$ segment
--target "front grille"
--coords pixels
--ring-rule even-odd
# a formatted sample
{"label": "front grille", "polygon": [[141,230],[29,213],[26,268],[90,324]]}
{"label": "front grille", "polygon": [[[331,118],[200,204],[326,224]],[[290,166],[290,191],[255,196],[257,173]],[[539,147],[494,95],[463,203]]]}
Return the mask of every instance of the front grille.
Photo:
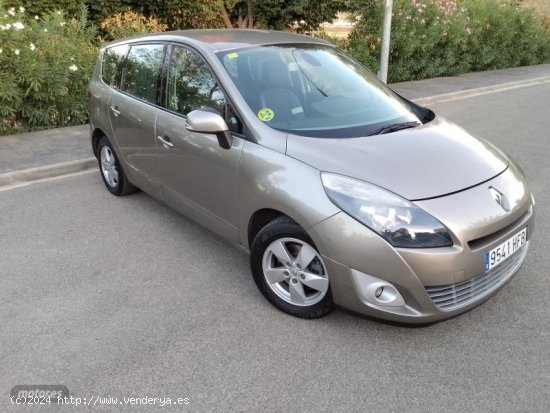
{"label": "front grille", "polygon": [[434,303],[440,310],[449,311],[465,306],[478,300],[495,290],[513,276],[524,260],[527,253],[528,242],[519,251],[501,264],[484,274],[463,282],[441,286],[430,287],[426,287],[426,291]]}
{"label": "front grille", "polygon": [[500,238],[505,234],[513,232],[517,228],[524,226],[520,223],[525,223],[528,219],[533,213],[532,205],[529,209],[513,222],[505,227],[495,232],[480,238],[469,241],[468,244],[472,251],[476,251],[481,249],[492,243],[496,240]]}

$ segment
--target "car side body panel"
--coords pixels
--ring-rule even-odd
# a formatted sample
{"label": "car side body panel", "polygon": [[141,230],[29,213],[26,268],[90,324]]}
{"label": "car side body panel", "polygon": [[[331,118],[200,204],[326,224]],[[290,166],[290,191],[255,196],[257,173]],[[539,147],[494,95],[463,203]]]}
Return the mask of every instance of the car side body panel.
{"label": "car side body panel", "polygon": [[[101,80],[101,69],[103,57],[103,49],[99,54],[97,60],[89,87],[89,109],[90,135],[93,140],[97,135],[93,134],[103,134],[109,137],[113,138],[113,133],[110,121],[108,109],[108,103],[113,92],[113,89]],[[91,141],[94,152],[96,142]]]}
{"label": "car side body panel", "polygon": [[239,225],[240,231],[240,241],[243,246],[248,247],[247,229],[251,218],[255,212],[264,209],[270,209],[278,211],[290,217],[306,230],[316,224],[340,211],[326,196],[320,178],[320,172],[312,167],[272,149],[250,142],[245,142],[242,153],[241,162],[239,197],[241,201]]}
{"label": "car side body panel", "polygon": [[185,128],[185,117],[164,111],[159,111],[156,130],[157,135],[169,139],[171,147],[157,139],[158,169],[158,179],[161,184],[163,200],[185,214],[190,214],[190,210],[194,210],[193,214],[197,221],[235,243],[239,242],[238,230],[239,202],[238,194],[240,158],[244,139],[234,136],[230,150],[221,148],[215,135],[193,132]]}
{"label": "car side body panel", "polygon": [[109,103],[108,110],[118,154],[125,164],[129,179],[137,186],[148,192],[157,192],[158,189],[153,180],[157,173],[157,156],[155,138],[155,126],[158,110],[153,106],[120,92],[113,91]]}

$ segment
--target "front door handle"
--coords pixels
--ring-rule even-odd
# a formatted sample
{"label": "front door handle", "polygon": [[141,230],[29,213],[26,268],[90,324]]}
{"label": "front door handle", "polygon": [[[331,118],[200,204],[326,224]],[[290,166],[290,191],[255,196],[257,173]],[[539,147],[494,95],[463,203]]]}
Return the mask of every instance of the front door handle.
{"label": "front door handle", "polygon": [[119,116],[121,112],[119,111],[117,106],[110,106],[110,108],[114,116],[117,117]]}
{"label": "front door handle", "polygon": [[169,137],[167,136],[161,137],[163,136],[157,136],[157,139],[166,147],[172,147],[174,146],[172,142],[171,142]]}

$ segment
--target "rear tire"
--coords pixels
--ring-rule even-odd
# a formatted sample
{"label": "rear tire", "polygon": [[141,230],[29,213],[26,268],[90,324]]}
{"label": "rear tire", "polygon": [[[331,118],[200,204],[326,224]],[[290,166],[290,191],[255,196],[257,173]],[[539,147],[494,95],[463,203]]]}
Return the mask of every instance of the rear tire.
{"label": "rear tire", "polygon": [[99,167],[103,181],[106,187],[113,195],[120,196],[128,195],[137,191],[137,187],[130,183],[121,165],[114,149],[106,137],[102,137],[99,141],[97,150]]}
{"label": "rear tire", "polygon": [[334,307],[330,286],[328,273],[322,259],[313,242],[307,234],[296,222],[286,217],[280,217],[266,225],[256,236],[251,246],[250,263],[255,283],[265,298],[280,310],[293,316],[309,319],[322,317],[333,311]]}

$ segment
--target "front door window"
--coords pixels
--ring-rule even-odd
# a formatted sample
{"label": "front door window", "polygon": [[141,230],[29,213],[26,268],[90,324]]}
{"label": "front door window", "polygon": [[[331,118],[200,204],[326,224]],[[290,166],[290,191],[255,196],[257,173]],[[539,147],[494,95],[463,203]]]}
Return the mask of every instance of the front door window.
{"label": "front door window", "polygon": [[167,109],[185,115],[193,110],[206,108],[214,110],[222,116],[226,121],[230,130],[234,132],[240,133],[242,129],[241,123],[235,115],[227,101],[223,92],[210,70],[198,53],[182,47],[175,47],[172,53],[168,72],[167,87]]}

